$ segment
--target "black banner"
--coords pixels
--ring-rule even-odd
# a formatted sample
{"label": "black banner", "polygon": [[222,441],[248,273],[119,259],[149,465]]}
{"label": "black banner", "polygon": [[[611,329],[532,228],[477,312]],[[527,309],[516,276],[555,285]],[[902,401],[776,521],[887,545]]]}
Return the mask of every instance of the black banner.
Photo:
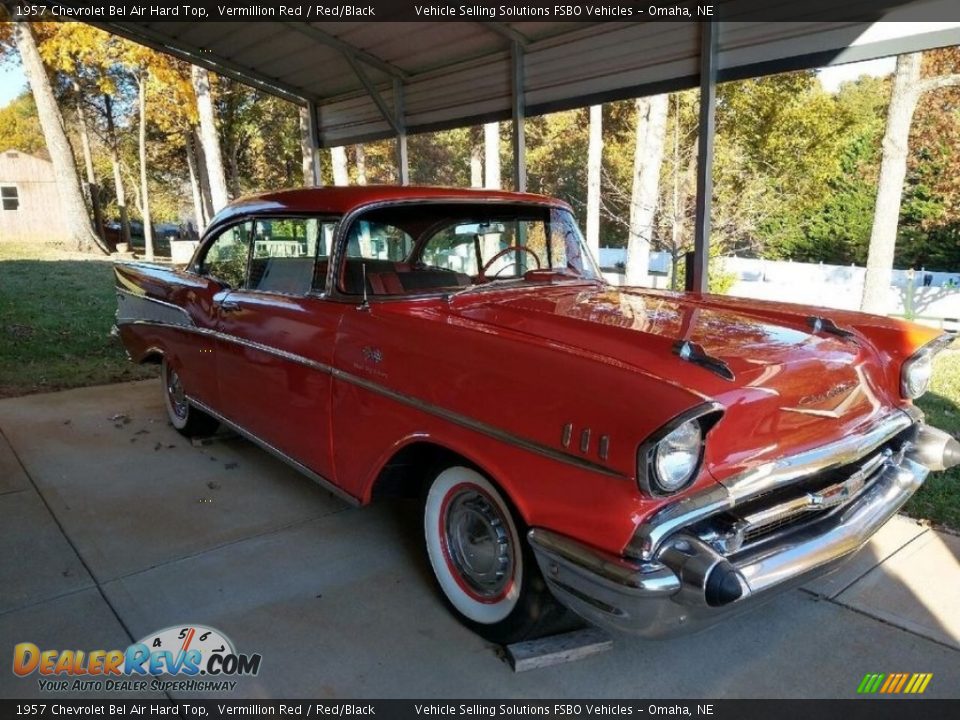
{"label": "black banner", "polygon": [[668,717],[707,718],[711,720],[811,720],[888,720],[955,717],[960,713],[960,700],[925,700],[918,699],[806,700],[641,700],[557,700],[553,701],[495,700],[266,700],[141,701],[99,700],[0,701],[0,716],[6,719],[59,717],[180,718],[290,717],[295,718],[387,718],[391,720],[415,720],[423,718],[468,718],[473,719],[546,717],[567,720],[587,718],[664,718]]}
{"label": "black banner", "polygon": [[135,0],[4,0],[15,20],[41,21],[64,20],[99,22],[355,22],[436,21],[553,22],[708,21],[725,20],[748,21],[881,20],[888,9],[897,8],[896,21],[943,21],[960,20],[960,2],[937,1],[877,0],[872,3],[843,3],[812,0],[808,2],[784,3],[765,0],[729,0],[722,2],[623,0],[420,0],[278,0],[165,0],[158,2]]}

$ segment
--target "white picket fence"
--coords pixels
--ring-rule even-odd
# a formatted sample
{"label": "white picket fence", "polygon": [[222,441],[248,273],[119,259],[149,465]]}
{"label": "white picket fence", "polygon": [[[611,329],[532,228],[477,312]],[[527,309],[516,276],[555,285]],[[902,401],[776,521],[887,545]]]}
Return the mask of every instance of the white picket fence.
{"label": "white picket fence", "polygon": [[[724,270],[737,278],[728,294],[736,296],[854,310],[859,309],[865,273],[865,267],[742,258],[733,256],[722,259]],[[953,329],[960,325],[960,273],[932,272],[894,269],[885,309],[887,315],[910,315],[926,323]],[[621,249],[601,249],[601,261],[606,269],[626,257]],[[651,268],[669,268],[669,254],[652,252]],[[669,279],[651,274],[649,285],[653,287],[669,287]],[[616,272],[604,272],[611,282],[622,284],[623,274]]]}

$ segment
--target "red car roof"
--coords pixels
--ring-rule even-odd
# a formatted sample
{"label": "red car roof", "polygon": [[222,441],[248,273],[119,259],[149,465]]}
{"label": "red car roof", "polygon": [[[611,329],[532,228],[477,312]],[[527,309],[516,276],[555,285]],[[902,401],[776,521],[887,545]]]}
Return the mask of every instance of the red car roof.
{"label": "red car roof", "polygon": [[570,209],[567,204],[559,200],[542,195],[494,190],[438,187],[377,185],[293,189],[264,193],[238,199],[219,212],[211,223],[211,226],[234,217],[256,212],[313,213],[343,214],[365,205],[382,202],[423,200],[428,201],[448,200],[452,201],[505,202],[546,204]]}

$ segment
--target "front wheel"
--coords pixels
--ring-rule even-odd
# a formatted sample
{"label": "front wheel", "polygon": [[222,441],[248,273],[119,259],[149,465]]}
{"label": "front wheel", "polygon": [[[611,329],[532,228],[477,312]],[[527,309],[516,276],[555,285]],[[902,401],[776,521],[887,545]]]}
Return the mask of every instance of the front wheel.
{"label": "front wheel", "polygon": [[427,554],[439,587],[452,610],[465,625],[489,641],[505,644],[527,639],[564,614],[564,610],[552,597],[541,575],[514,513],[500,491],[484,476],[471,468],[453,465],[436,474],[426,494],[424,506],[424,528]]}
{"label": "front wheel", "polygon": [[188,399],[178,372],[165,357],[162,363],[161,380],[167,414],[172,426],[183,435],[190,438],[195,437],[203,437],[211,435],[217,430],[219,423],[216,419],[192,406]]}

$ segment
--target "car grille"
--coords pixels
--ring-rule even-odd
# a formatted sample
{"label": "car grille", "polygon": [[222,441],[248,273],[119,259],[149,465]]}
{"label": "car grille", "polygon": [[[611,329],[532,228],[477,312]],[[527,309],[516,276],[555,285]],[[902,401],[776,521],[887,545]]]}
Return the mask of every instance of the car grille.
{"label": "car grille", "polygon": [[711,517],[692,527],[694,533],[723,555],[730,556],[742,550],[750,549],[835,513],[869,489],[880,475],[889,459],[903,450],[909,435],[905,433],[892,439],[866,456],[850,464],[798,480],[790,485],[754,497],[732,509]]}

